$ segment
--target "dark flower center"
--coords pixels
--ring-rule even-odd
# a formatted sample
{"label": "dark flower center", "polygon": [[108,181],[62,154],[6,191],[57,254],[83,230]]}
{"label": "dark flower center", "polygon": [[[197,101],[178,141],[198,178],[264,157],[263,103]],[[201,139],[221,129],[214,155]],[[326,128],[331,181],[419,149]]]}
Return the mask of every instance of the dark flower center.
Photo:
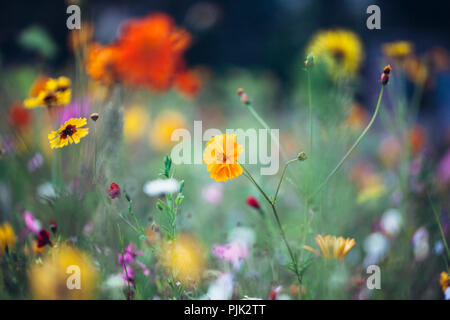
{"label": "dark flower center", "polygon": [[62,139],[66,139],[68,136],[72,136],[77,130],[76,131],[76,126],[68,124],[65,128],[60,134],[60,138]]}

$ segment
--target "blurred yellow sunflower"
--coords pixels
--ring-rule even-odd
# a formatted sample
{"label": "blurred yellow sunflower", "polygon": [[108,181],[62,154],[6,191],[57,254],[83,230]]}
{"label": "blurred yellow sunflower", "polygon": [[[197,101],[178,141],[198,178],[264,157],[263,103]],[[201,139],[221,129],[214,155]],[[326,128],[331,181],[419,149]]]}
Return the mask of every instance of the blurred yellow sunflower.
{"label": "blurred yellow sunflower", "polygon": [[149,117],[147,112],[145,108],[139,105],[135,105],[125,109],[124,116],[124,137],[127,142],[133,142],[137,140],[146,134],[148,130],[149,124]]}
{"label": "blurred yellow sunflower", "polygon": [[156,150],[161,151],[165,151],[175,143],[171,138],[173,131],[186,127],[186,121],[183,115],[176,111],[171,110],[167,110],[158,115],[158,117],[153,121],[153,125],[150,131],[150,143],[152,147]]}
{"label": "blurred yellow sunflower", "polygon": [[28,108],[61,106],[69,104],[71,99],[71,82],[69,78],[63,76],[56,79],[39,76],[35,81],[30,91],[29,98],[25,99],[24,106]]}
{"label": "blurred yellow sunflower", "polygon": [[383,52],[387,57],[395,59],[400,60],[412,54],[413,50],[413,46],[411,42],[405,41],[395,41],[397,42],[392,42],[383,44],[382,48]]}
{"label": "blurred yellow sunflower", "polygon": [[162,245],[161,252],[162,258],[162,262],[165,267],[174,277],[185,285],[190,285],[198,283],[202,276],[206,265],[206,254],[203,246],[198,241],[198,240],[191,235],[187,234],[181,234],[174,240],[168,241]]}
{"label": "blurred yellow sunflower", "polygon": [[0,255],[3,255],[7,246],[9,250],[15,246],[16,240],[15,234],[10,224],[6,222],[5,224],[0,225]]}
{"label": "blurred yellow sunflower", "polygon": [[49,141],[52,149],[60,148],[73,143],[78,144],[82,138],[88,134],[88,128],[81,128],[87,124],[86,118],[72,118],[67,121],[56,131],[52,131],[48,136]]}
{"label": "blurred yellow sunflower", "polygon": [[63,246],[59,248],[53,248],[45,259],[41,263],[37,263],[32,266],[29,271],[29,282],[33,299],[42,300],[84,300],[94,298],[97,284],[98,273],[92,261],[88,255],[81,251],[71,246]]}
{"label": "blurred yellow sunflower", "polygon": [[313,36],[307,47],[306,55],[312,54],[314,57],[314,61],[318,63],[324,63],[327,67],[330,74],[334,79],[344,75],[353,76],[357,73],[364,57],[363,47],[360,38],[354,32],[342,29],[335,30],[320,31]]}
{"label": "blurred yellow sunflower", "polygon": [[343,260],[345,257],[355,244],[355,240],[351,238],[347,238],[339,237],[328,235],[324,237],[317,235],[315,240],[318,245],[321,252],[318,251],[308,246],[304,245],[303,248],[316,254],[321,257],[326,259],[331,258],[336,259]]}

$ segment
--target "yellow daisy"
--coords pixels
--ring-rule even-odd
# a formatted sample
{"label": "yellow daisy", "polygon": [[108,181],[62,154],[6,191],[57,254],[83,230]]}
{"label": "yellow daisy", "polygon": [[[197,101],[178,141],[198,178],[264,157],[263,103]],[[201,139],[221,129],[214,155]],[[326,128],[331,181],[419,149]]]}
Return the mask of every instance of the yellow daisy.
{"label": "yellow daisy", "polygon": [[388,57],[395,59],[402,59],[410,55],[413,51],[413,44],[407,41],[397,41],[395,42],[385,43],[382,47],[383,53]]}
{"label": "yellow daisy", "polygon": [[50,143],[51,149],[60,148],[73,143],[78,144],[82,138],[88,134],[88,128],[81,128],[87,124],[86,118],[72,118],[67,121],[56,131],[52,131],[48,136]]}
{"label": "yellow daisy", "polygon": [[329,235],[322,237],[321,235],[317,235],[315,239],[320,249],[320,253],[316,250],[308,246],[303,246],[304,249],[312,252],[326,259],[331,258],[336,259],[343,260],[347,254],[352,248],[355,244],[355,240],[350,238],[346,238],[333,236]]}
{"label": "yellow daisy", "polygon": [[176,111],[170,110],[166,110],[157,116],[153,123],[153,127],[150,131],[149,139],[151,145],[155,150],[160,151],[165,151],[169,149],[175,142],[171,138],[173,132],[177,129],[181,129],[186,127],[186,121],[183,115]]}
{"label": "yellow daisy", "polygon": [[71,83],[70,79],[66,77],[60,77],[56,79],[43,77],[38,77],[32,87],[30,91],[30,97],[24,101],[24,106],[28,108],[60,106],[66,105],[70,103],[71,99],[71,88],[70,90]]}
{"label": "yellow daisy", "polygon": [[307,55],[312,54],[315,62],[322,63],[326,65],[331,76],[335,79],[342,75],[353,76],[358,72],[361,63],[364,57],[364,53],[362,44],[358,36],[354,33],[350,31],[341,29],[331,30],[321,31],[314,35],[307,47],[306,53]]}

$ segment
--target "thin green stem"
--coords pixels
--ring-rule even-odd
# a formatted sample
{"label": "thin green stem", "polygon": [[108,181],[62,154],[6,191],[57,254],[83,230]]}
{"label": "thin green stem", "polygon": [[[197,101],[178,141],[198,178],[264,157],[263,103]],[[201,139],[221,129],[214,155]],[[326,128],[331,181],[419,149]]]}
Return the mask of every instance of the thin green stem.
{"label": "thin green stem", "polygon": [[433,203],[428,193],[427,192],[427,196],[430,203],[431,208],[435,217],[437,224],[439,228],[441,237],[446,250],[447,255],[449,262],[450,260],[450,250],[446,240],[438,214],[434,207]]}
{"label": "thin green stem", "polygon": [[259,115],[256,111],[251,104],[246,105],[246,106],[254,117],[268,132],[271,138],[275,143],[280,151],[281,154],[284,160],[287,161],[287,157],[285,152],[281,145],[280,146],[279,141],[272,136],[271,131],[269,126]]}
{"label": "thin green stem", "polygon": [[309,112],[309,126],[310,130],[309,145],[309,154],[311,157],[312,151],[313,137],[313,133],[312,114],[312,98],[311,83],[310,72],[311,71],[307,70],[308,94]]}
{"label": "thin green stem", "polygon": [[280,188],[283,180],[284,179],[287,168],[291,163],[299,160],[296,158],[294,159],[292,159],[286,162],[283,169],[282,174],[279,181],[274,197],[272,203],[275,204],[279,191]]}
{"label": "thin green stem", "polygon": [[384,89],[384,85],[382,85],[378,99],[378,100],[375,111],[368,125],[343,157],[336,166],[319,186],[308,198],[308,200],[310,200],[321,191],[323,187],[327,184],[331,177],[338,171],[345,161],[353,151],[359,144],[371,127],[375,120],[379,111],[381,103],[381,101]]}
{"label": "thin green stem", "polygon": [[270,200],[270,199],[267,195],[255,180],[252,176],[250,172],[241,164],[246,174],[245,176],[251,181],[260,192],[269,204],[271,206],[272,210],[274,216],[281,236],[284,242],[287,249],[293,265],[293,270],[297,277],[299,284],[301,285],[302,280],[300,275],[298,271],[298,263],[292,250],[288,242],[284,231],[281,224],[276,208],[274,202]]}

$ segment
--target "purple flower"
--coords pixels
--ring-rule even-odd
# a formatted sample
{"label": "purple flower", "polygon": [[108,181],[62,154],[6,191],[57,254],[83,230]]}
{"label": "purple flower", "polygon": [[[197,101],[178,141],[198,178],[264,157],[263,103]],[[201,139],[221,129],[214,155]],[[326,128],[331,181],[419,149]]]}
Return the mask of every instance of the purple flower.
{"label": "purple flower", "polygon": [[37,153],[29,160],[28,165],[28,169],[31,174],[41,167],[44,161],[44,159],[41,153]]}
{"label": "purple flower", "polygon": [[86,118],[90,115],[91,105],[89,100],[85,97],[82,101],[78,100],[74,100],[68,105],[62,108],[59,108],[59,114],[60,122],[63,123],[71,118],[77,118],[82,117]]}
{"label": "purple flower", "polygon": [[449,149],[440,162],[438,166],[437,173],[438,180],[444,185],[450,182],[450,151]]}

